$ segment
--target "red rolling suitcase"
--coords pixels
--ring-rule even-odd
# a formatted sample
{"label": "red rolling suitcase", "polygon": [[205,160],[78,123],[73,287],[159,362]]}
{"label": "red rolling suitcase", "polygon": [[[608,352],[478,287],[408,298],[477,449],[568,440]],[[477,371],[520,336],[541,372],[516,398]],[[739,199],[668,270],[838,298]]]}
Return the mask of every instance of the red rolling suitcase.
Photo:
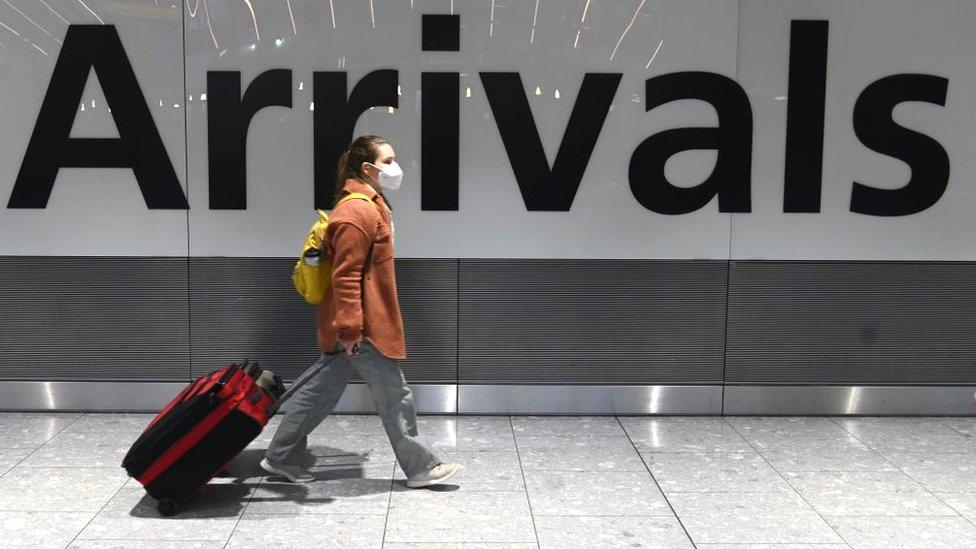
{"label": "red rolling suitcase", "polygon": [[[128,474],[144,486],[148,494],[157,500],[160,513],[165,516],[177,514],[182,501],[212,478],[232,459],[257,437],[281,404],[308,379],[316,373],[315,368],[308,370],[284,393],[277,389],[266,390],[255,382],[262,372],[256,363],[248,364],[246,360],[244,364],[233,364],[215,371],[194,381],[163,408],[129,450],[122,463]],[[281,380],[274,376],[278,389]]]}

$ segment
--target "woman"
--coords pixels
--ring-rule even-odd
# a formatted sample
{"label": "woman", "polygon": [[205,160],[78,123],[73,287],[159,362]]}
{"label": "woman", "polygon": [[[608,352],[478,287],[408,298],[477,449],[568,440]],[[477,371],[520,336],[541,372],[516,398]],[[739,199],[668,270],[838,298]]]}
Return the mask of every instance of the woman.
{"label": "woman", "polygon": [[392,217],[381,189],[398,189],[402,176],[392,145],[382,137],[368,135],[357,138],[339,160],[337,178],[336,201],[352,192],[366,195],[370,200],[350,199],[335,207],[327,229],[325,254],[333,259],[332,288],[319,306],[317,317],[317,337],[322,353],[319,364],[326,363],[321,372],[296,392],[261,464],[266,471],[283,476],[294,482],[309,482],[316,479],[303,468],[308,434],[325,419],[337,403],[355,368],[367,383],[398,461],[413,488],[441,483],[458,471],[459,464],[442,462],[418,435],[413,397],[396,360],[406,358],[402,319],[399,309],[394,272]]}

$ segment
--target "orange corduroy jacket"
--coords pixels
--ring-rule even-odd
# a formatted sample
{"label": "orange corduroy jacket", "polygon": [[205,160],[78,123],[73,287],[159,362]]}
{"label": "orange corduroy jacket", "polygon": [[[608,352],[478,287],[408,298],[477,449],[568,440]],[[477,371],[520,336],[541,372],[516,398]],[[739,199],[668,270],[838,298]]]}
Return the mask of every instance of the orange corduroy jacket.
{"label": "orange corduroy jacket", "polygon": [[340,197],[350,193],[361,193],[370,197],[372,204],[362,200],[349,200],[339,205],[332,213],[326,235],[326,256],[333,260],[332,283],[331,288],[319,306],[316,319],[318,346],[324,350],[333,350],[340,339],[349,341],[367,337],[381,354],[393,359],[406,359],[404,331],[398,300],[394,267],[394,246],[392,216],[390,210],[382,196],[368,184],[356,179],[346,179]]}

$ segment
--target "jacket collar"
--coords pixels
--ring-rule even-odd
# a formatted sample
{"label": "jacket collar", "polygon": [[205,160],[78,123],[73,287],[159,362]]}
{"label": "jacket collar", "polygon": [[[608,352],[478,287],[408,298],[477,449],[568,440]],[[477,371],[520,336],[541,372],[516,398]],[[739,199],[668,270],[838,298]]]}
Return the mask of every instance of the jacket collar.
{"label": "jacket collar", "polygon": [[344,181],[343,192],[346,193],[360,193],[368,196],[374,202],[379,193],[370,185],[355,178],[349,178]]}

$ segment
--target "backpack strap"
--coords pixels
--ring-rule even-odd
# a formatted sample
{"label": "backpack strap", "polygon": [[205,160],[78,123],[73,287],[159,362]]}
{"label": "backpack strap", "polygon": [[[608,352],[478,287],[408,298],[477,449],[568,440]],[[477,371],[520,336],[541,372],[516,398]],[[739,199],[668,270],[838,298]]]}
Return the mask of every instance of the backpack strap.
{"label": "backpack strap", "polygon": [[341,198],[335,205],[336,208],[341,204],[349,200],[358,199],[365,200],[371,203],[376,207],[376,203],[371,200],[369,196],[361,193],[351,193]]}
{"label": "backpack strap", "polygon": [[[351,193],[348,195],[343,197],[337,202],[333,208],[333,210],[335,209],[344,202],[355,199],[359,199],[368,201],[376,205],[367,195],[360,193]],[[319,220],[328,223],[331,218],[326,210],[318,209],[316,211],[319,217]],[[319,235],[320,241],[325,241],[325,233]]]}
{"label": "backpack strap", "polygon": [[[352,193],[342,198],[335,204],[334,209],[340,204],[349,200],[356,199],[360,199],[368,201],[376,205],[367,195],[360,193]],[[325,221],[329,221],[329,216],[326,211],[321,209],[317,209],[316,211],[320,219]]]}

